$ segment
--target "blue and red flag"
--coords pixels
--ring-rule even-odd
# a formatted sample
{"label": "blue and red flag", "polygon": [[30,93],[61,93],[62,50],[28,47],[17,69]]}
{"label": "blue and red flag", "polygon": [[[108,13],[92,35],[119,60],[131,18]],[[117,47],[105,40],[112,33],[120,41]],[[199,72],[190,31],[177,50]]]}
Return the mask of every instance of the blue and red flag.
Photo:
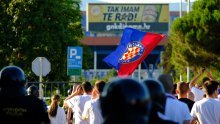
{"label": "blue and red flag", "polygon": [[147,32],[143,32],[135,29],[129,28],[125,28],[119,45],[118,46],[116,50],[103,59],[103,61],[109,65],[109,66],[114,68],[118,70],[118,76],[125,77],[131,75],[142,61],[146,58],[157,45],[165,36],[164,34],[159,34]]}

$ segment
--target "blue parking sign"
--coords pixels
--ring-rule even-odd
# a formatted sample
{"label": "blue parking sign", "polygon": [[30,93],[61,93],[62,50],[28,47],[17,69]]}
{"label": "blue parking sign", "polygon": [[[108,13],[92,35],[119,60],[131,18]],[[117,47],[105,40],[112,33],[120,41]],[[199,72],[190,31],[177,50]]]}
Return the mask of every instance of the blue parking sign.
{"label": "blue parking sign", "polygon": [[68,47],[67,52],[67,75],[81,75],[82,65],[82,56],[83,50],[82,52],[82,47],[78,47],[78,46],[76,47]]}

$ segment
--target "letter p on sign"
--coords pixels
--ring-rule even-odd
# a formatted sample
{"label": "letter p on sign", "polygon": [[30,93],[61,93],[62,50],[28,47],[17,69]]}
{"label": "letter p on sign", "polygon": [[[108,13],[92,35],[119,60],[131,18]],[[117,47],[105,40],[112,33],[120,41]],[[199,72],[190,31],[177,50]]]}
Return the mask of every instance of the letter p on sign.
{"label": "letter p on sign", "polygon": [[70,58],[74,58],[72,57],[77,55],[77,50],[75,49],[70,49]]}

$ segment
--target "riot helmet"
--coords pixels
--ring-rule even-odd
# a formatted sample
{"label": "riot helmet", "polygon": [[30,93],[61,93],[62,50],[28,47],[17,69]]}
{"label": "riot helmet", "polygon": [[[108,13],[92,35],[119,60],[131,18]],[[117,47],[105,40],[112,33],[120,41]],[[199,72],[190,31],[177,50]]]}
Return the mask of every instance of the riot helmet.
{"label": "riot helmet", "polygon": [[132,79],[125,78],[123,79],[118,79],[113,81],[109,83],[105,86],[104,90],[101,95],[100,100],[102,112],[102,114],[104,118],[104,124],[112,124],[110,123],[118,124],[122,123],[131,124],[137,124],[135,123],[142,124],[147,124],[148,122],[150,107],[151,106],[150,97],[148,90],[145,86],[137,81]]}
{"label": "riot helmet", "polygon": [[22,69],[16,66],[7,66],[5,67],[1,70],[0,79],[1,94],[8,95],[6,96],[11,96],[11,95],[13,96],[22,95],[26,94],[26,88],[25,90],[26,81],[27,83],[26,77]]}
{"label": "riot helmet", "polygon": [[143,83],[149,90],[151,98],[153,101],[156,100],[162,96],[160,95],[165,95],[165,90],[162,84],[158,81],[151,79],[147,79],[149,80],[144,80]]}
{"label": "riot helmet", "polygon": [[163,113],[164,115],[165,109],[166,97],[164,88],[162,84],[158,81],[151,79],[147,79],[149,80],[144,80],[142,83],[149,89],[150,95],[152,102],[152,107],[151,111],[150,118],[149,122],[151,123],[155,123],[159,121],[161,121],[158,116],[158,112]]}
{"label": "riot helmet", "polygon": [[39,90],[37,86],[33,85],[29,86],[31,87],[28,87],[27,91],[28,95],[32,95],[38,97],[39,97]]}

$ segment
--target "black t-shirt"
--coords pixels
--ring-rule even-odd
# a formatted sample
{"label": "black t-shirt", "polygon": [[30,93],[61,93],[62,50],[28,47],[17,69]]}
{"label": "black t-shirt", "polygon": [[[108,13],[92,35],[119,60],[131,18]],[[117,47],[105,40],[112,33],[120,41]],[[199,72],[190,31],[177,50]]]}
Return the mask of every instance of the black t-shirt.
{"label": "black t-shirt", "polygon": [[195,102],[189,99],[185,98],[180,98],[179,100],[187,104],[188,107],[191,112],[191,108],[192,110],[193,105]]}
{"label": "black t-shirt", "polygon": [[40,124],[41,122],[48,123],[50,122],[48,115],[43,106],[41,100],[35,97],[31,96],[25,96],[9,97],[5,97],[1,96],[0,99],[0,123],[15,124],[15,123],[24,124]]}

